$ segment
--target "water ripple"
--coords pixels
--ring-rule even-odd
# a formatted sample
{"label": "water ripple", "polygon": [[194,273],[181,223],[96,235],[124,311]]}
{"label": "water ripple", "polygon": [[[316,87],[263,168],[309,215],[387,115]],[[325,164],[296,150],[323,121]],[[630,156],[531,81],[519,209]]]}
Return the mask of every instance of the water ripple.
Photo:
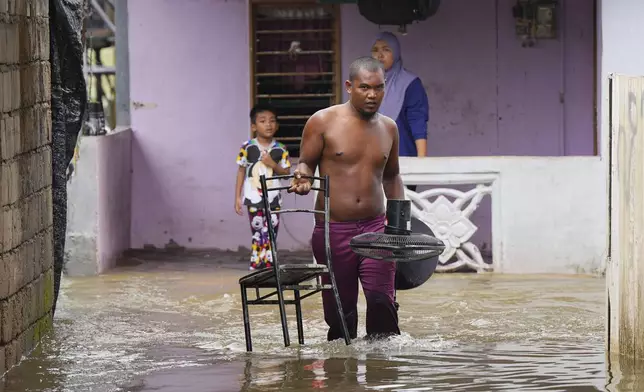
{"label": "water ripple", "polygon": [[[419,289],[399,293],[401,336],[373,343],[360,338],[347,347],[342,341],[327,342],[320,297],[313,297],[303,305],[306,345],[284,348],[277,307],[250,307],[254,352],[248,355],[245,349],[237,271],[220,269],[187,272],[170,269],[120,272],[99,277],[64,279],[53,336],[36,353],[10,374],[5,391],[175,391],[306,391],[318,388],[343,391],[501,391],[586,391],[605,390],[606,379],[603,336],[604,324],[604,282],[599,279],[564,277],[531,277],[488,275],[440,275]],[[292,341],[297,341],[294,311],[289,307],[289,323]],[[361,296],[359,330],[364,331],[364,301]]]}

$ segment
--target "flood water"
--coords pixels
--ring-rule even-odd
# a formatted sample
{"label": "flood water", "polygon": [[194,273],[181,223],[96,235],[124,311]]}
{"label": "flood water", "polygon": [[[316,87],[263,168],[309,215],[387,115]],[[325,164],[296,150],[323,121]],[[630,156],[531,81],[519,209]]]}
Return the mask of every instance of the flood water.
{"label": "flood water", "polygon": [[[498,275],[490,274],[438,274],[421,288],[399,293],[401,329],[404,335],[381,342],[368,343],[360,338],[348,347],[342,342],[327,342],[319,295],[306,300],[304,310],[306,345],[298,346],[293,307],[289,307],[292,347],[283,347],[277,306],[251,306],[254,352],[248,355],[245,350],[238,278],[247,272],[240,267],[214,266],[204,261],[150,263],[122,268],[100,277],[64,278],[53,333],[32,356],[11,371],[5,381],[4,392],[43,391],[306,391],[315,390],[344,391],[644,391],[643,372],[625,366],[608,371],[604,351],[605,306],[604,279],[595,277]],[[360,299],[360,334],[364,335],[364,298]]]}

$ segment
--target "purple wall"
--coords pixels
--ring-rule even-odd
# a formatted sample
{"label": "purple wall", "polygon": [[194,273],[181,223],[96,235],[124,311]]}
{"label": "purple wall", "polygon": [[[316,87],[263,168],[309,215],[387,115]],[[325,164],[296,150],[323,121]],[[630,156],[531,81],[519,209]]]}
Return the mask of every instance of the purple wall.
{"label": "purple wall", "polygon": [[[400,38],[405,67],[419,75],[426,88],[430,102],[430,114],[428,156],[534,155],[593,155],[593,98],[594,68],[593,38],[594,30],[592,0],[566,0],[560,40],[542,40],[533,48],[523,48],[515,34],[511,10],[516,0],[498,0],[498,10],[494,8],[495,0],[451,0],[443,2],[437,14],[426,21],[408,27],[408,35]],[[356,6],[343,6],[342,21],[342,57],[344,71],[355,57],[368,54],[372,40],[379,28],[361,17]],[[560,91],[565,91],[565,104],[560,103]],[[387,25],[383,30],[396,31]]]}
{"label": "purple wall", "polygon": [[[147,245],[163,246],[172,240],[186,247],[235,249],[249,246],[248,221],[233,212],[235,167],[234,159],[240,145],[249,133],[248,117],[249,101],[248,14],[246,1],[191,0],[138,0],[129,3],[131,96],[136,106],[132,113],[133,128],[132,247]],[[452,0],[444,3],[435,18],[409,28],[409,34],[401,39],[406,65],[420,76],[427,87],[431,106],[429,154],[435,156],[466,155],[552,155],[593,153],[593,27],[591,2],[586,0],[565,0],[570,11],[564,21],[564,41],[541,41],[535,49],[523,49],[514,36],[511,14],[512,0],[499,0],[498,13],[493,0]],[[369,53],[371,40],[378,28],[362,18],[354,6],[344,5],[342,9],[342,62],[345,70],[353,58]],[[280,248],[307,248],[313,218],[306,216],[287,216],[282,223],[279,238]],[[287,195],[286,205],[311,205],[312,199]],[[565,105],[559,103],[562,84],[566,87]]]}
{"label": "purple wall", "polygon": [[[131,247],[139,248],[147,244],[162,247],[172,240],[182,246],[198,248],[210,247],[236,249],[240,246],[250,247],[250,230],[247,218],[238,217],[234,211],[235,158],[242,143],[249,135],[249,67],[247,6],[244,1],[193,0],[139,0],[129,2],[129,27],[131,98],[135,105],[131,115],[134,128]],[[307,247],[309,233],[302,229],[312,223],[312,217],[285,217],[280,235],[280,245],[290,248]],[[293,203],[293,196],[286,196],[287,203]],[[310,197],[297,202],[310,204]],[[138,110],[137,103],[145,105]]]}
{"label": "purple wall", "polygon": [[[419,75],[426,88],[430,103],[428,156],[532,155],[537,156],[594,155],[594,85],[595,80],[593,40],[594,28],[592,0],[565,0],[561,24],[561,40],[540,40],[534,48],[523,48],[515,34],[511,10],[516,0],[498,0],[498,9],[494,8],[495,0],[452,0],[443,2],[437,14],[425,22],[409,26],[407,36],[399,36],[405,67]],[[342,14],[342,57],[346,80],[348,66],[354,57],[367,54],[373,38],[380,29],[361,17],[356,7],[345,5]],[[491,201],[487,197],[470,219],[480,228],[471,240],[483,250],[491,248]],[[563,105],[560,99],[561,91],[565,91]],[[464,186],[455,188],[466,190],[471,188]],[[388,26],[382,30],[396,31]]]}

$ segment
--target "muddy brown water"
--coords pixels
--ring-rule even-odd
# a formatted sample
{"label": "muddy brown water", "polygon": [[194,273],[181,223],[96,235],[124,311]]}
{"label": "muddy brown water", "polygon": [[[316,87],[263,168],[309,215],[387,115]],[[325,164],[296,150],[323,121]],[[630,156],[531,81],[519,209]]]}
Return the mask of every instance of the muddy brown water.
{"label": "muddy brown water", "polygon": [[[298,346],[293,307],[288,307],[293,346],[283,348],[278,307],[270,306],[250,307],[255,351],[249,355],[245,350],[238,278],[246,273],[243,266],[218,265],[194,260],[180,263],[167,261],[151,262],[117,269],[103,276],[64,278],[53,332],[32,355],[9,373],[0,392],[44,391],[309,391],[313,390],[350,391],[644,391],[644,372],[636,367],[615,361],[609,366],[604,353],[605,303],[605,280],[599,277],[483,274],[438,274],[420,288],[399,293],[401,336],[385,341],[368,343],[360,338],[351,345],[325,341],[326,329],[322,315],[320,295],[307,300],[304,307],[306,345]],[[360,298],[360,333],[364,335],[364,298]]]}

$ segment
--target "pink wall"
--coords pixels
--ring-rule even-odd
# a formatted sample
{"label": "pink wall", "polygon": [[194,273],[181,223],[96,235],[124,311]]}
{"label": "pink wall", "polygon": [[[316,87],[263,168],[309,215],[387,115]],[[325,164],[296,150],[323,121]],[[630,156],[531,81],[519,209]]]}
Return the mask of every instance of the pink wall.
{"label": "pink wall", "polygon": [[[186,247],[232,249],[249,246],[248,221],[233,212],[234,159],[241,142],[248,136],[249,78],[247,6],[245,0],[138,0],[129,3],[131,96],[136,108],[132,113],[133,128],[132,247],[147,245],[163,246],[172,240]],[[503,154],[524,155],[592,154],[593,93],[592,6],[588,0],[566,0],[566,7],[572,10],[564,20],[564,41],[541,42],[535,49],[523,49],[514,37],[511,13],[512,0],[498,0],[499,10],[494,8],[495,0],[451,0],[444,3],[436,16],[421,24],[410,26],[408,35],[401,38],[406,65],[421,77],[429,93],[431,109],[429,154],[434,156]],[[351,4],[342,7],[342,48],[343,70],[356,57],[368,53],[371,40],[378,28],[362,18]],[[280,248],[307,248],[313,218],[306,216],[285,217],[279,237]],[[311,205],[311,198],[297,199],[288,194],[286,205]],[[559,101],[562,82],[566,89],[565,105]]]}

